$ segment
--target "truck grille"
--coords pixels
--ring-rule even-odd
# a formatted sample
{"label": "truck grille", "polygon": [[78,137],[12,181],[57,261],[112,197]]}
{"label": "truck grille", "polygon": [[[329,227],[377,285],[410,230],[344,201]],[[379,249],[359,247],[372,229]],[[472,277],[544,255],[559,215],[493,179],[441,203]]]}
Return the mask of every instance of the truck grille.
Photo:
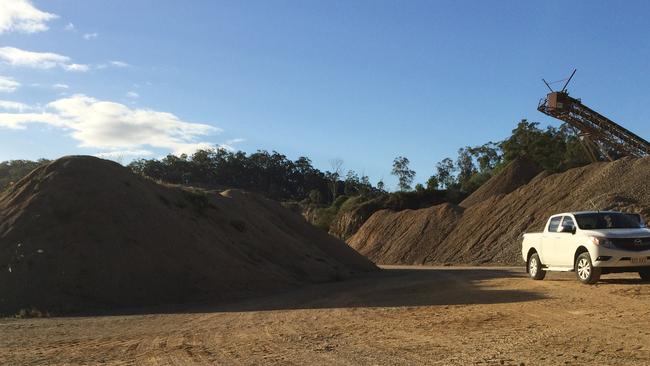
{"label": "truck grille", "polygon": [[615,246],[620,249],[632,251],[639,251],[650,250],[650,237],[646,237],[644,238],[630,238],[610,239]]}

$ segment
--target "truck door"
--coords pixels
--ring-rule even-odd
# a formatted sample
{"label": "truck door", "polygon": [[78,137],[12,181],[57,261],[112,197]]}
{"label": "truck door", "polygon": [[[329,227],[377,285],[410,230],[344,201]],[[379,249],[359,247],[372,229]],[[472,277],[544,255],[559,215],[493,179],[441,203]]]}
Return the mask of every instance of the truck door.
{"label": "truck door", "polygon": [[562,235],[558,231],[562,220],[562,216],[551,217],[548,227],[542,239],[542,248],[543,258],[540,258],[544,264],[548,266],[559,266],[561,261],[561,252],[560,254],[561,247],[560,243],[562,239]]}
{"label": "truck door", "polygon": [[[558,265],[564,267],[570,267],[574,265],[573,260],[576,249],[575,240],[574,236],[572,232],[559,232],[560,237],[561,237],[559,246],[558,247]],[[569,216],[564,216],[559,230],[560,231],[564,228],[568,230],[571,229],[575,229],[576,226],[573,219]]]}

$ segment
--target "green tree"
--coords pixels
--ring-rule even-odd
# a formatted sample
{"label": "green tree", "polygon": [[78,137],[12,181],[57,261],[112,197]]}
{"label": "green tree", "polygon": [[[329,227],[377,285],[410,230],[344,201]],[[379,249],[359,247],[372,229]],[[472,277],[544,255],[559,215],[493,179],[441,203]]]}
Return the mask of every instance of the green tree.
{"label": "green tree", "polygon": [[458,171],[457,179],[460,186],[461,190],[466,191],[467,184],[475,173],[477,172],[471,153],[471,147],[467,147],[459,149],[456,164]]}
{"label": "green tree", "polygon": [[427,180],[426,184],[427,184],[426,188],[430,191],[434,191],[438,189],[440,183],[437,175],[433,175]]}
{"label": "green tree", "polygon": [[449,158],[445,158],[437,164],[436,168],[437,174],[436,174],[439,184],[446,189],[450,188],[454,185],[455,181],[454,172],[455,174],[455,166],[453,160]]}
{"label": "green tree", "polygon": [[563,125],[559,128],[555,128],[550,126],[543,130],[538,127],[539,123],[535,122],[530,122],[523,118],[512,132],[511,136],[500,143],[500,147],[503,152],[503,159],[506,163],[520,157],[524,156],[533,161],[546,170],[553,172],[558,172],[563,171],[571,167],[579,166],[588,163],[584,151],[578,148],[579,143],[579,138],[573,130]]}
{"label": "green tree", "polygon": [[359,193],[361,182],[357,174],[352,170],[347,172],[345,181],[344,182],[344,195],[351,196],[356,195]]}
{"label": "green tree", "polygon": [[52,161],[45,159],[39,159],[38,161],[22,160],[15,160],[5,161],[0,163],[0,191],[16,183],[25,176],[35,169],[42,165],[50,163]]}
{"label": "green tree", "polygon": [[478,167],[480,172],[488,172],[495,168],[500,162],[502,158],[500,153],[499,144],[493,142],[489,142],[485,144],[480,146],[469,148],[470,154],[475,158],[478,163]]}
{"label": "green tree", "polygon": [[330,181],[330,187],[332,195],[332,201],[335,201],[337,197],[339,188],[339,182],[342,172],[343,160],[339,158],[335,158],[330,160],[330,164],[332,171],[327,174]]}
{"label": "green tree", "polygon": [[385,182],[384,184],[383,179],[380,179],[377,183],[377,189],[381,192],[385,192]]}
{"label": "green tree", "polygon": [[361,176],[359,188],[358,190],[361,195],[366,195],[372,192],[373,188],[371,183],[370,182],[369,177],[364,174],[364,175]]}
{"label": "green tree", "polygon": [[408,158],[401,156],[398,157],[393,160],[393,168],[391,174],[396,176],[398,179],[398,186],[400,191],[407,191],[411,190],[411,185],[415,176],[415,172],[408,167],[410,162]]}

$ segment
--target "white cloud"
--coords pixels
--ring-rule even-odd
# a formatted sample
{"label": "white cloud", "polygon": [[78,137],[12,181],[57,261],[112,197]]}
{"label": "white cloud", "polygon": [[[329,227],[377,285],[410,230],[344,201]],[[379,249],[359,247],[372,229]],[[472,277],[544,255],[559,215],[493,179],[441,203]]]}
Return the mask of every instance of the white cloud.
{"label": "white cloud", "polygon": [[79,146],[103,149],[108,151],[129,150],[137,150],[149,147],[171,150],[174,154],[191,153],[200,148],[208,148],[214,145],[208,142],[196,141],[199,137],[220,132],[221,129],[205,124],[185,122],[173,114],[146,109],[134,109],[122,104],[108,101],[102,101],[83,95],[73,95],[73,96],[56,100],[50,103],[43,109],[30,113],[0,113],[0,127],[15,129],[23,129],[30,123],[45,123],[69,131],[71,137],[80,142]]}
{"label": "white cloud", "polygon": [[214,144],[209,143],[205,142],[200,142],[198,143],[186,143],[180,144],[175,146],[173,151],[175,155],[180,155],[182,154],[191,155],[198,150],[206,150],[214,148]]}
{"label": "white cloud", "polygon": [[235,138],[226,141],[225,144],[234,144],[238,143],[243,142],[246,140],[242,138]]}
{"label": "white cloud", "polygon": [[34,33],[48,30],[47,22],[58,17],[57,15],[41,11],[33,6],[29,0],[0,0],[0,34],[7,32],[17,31],[27,33]]}
{"label": "white cloud", "polygon": [[85,72],[89,70],[90,67],[88,65],[80,64],[69,64],[67,65],[62,65],[63,69],[67,71]]}
{"label": "white cloud", "polygon": [[9,110],[22,112],[23,111],[29,110],[32,108],[31,107],[23,103],[17,102],[12,101],[0,100],[0,110]]}
{"label": "white cloud", "polygon": [[139,94],[133,91],[130,91],[126,93],[126,97],[134,99],[139,98]]}
{"label": "white cloud", "polygon": [[74,31],[75,29],[75,27],[73,23],[69,22],[68,24],[64,26],[64,30],[69,31]]}
{"label": "white cloud", "polygon": [[112,159],[121,159],[127,157],[133,157],[150,156],[154,154],[152,151],[142,149],[140,150],[117,150],[105,152],[101,152],[94,155],[101,158]]}
{"label": "white cloud", "polygon": [[88,70],[90,66],[86,65],[72,63],[69,57],[54,53],[44,52],[33,52],[11,47],[0,47],[0,61],[12,66],[23,67],[28,67],[40,69],[51,69],[57,67],[59,67],[67,71],[77,71],[84,72]]}
{"label": "white cloud", "polygon": [[28,123],[37,121],[42,123],[51,124],[56,124],[58,120],[56,116],[48,113],[39,112],[37,113],[0,113],[0,127],[5,127],[11,129],[26,129],[25,124]]}
{"label": "white cloud", "polygon": [[101,63],[96,65],[97,70],[98,69],[105,69],[109,67],[124,68],[130,67],[131,65],[125,62],[112,60],[105,63]]}
{"label": "white cloud", "polygon": [[69,89],[69,85],[60,83],[57,83],[52,85],[52,88],[57,89]]}
{"label": "white cloud", "polygon": [[110,65],[121,68],[129,67],[131,66],[127,63],[126,62],[113,60],[109,62]]}
{"label": "white cloud", "polygon": [[98,33],[86,33],[82,36],[85,40],[89,40],[96,39],[98,37]]}
{"label": "white cloud", "polygon": [[235,138],[226,141],[220,144],[219,143],[219,147],[230,151],[234,151],[235,149],[234,145],[242,142],[246,140],[242,138]]}
{"label": "white cloud", "polygon": [[0,92],[14,92],[17,88],[21,86],[21,84],[13,79],[13,78],[8,77],[0,76]]}
{"label": "white cloud", "polygon": [[53,68],[62,65],[68,64],[70,60],[68,57],[53,53],[48,53],[32,52],[19,49],[12,47],[0,47],[0,60],[7,64],[15,66],[22,66],[46,69]]}

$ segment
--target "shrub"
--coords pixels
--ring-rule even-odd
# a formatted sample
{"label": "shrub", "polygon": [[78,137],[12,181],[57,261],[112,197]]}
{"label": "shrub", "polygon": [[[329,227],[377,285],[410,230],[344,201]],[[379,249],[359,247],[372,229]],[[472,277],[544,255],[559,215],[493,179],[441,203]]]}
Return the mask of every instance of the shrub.
{"label": "shrub", "polygon": [[201,213],[207,208],[212,208],[216,207],[210,202],[210,197],[208,193],[204,191],[200,190],[188,189],[183,189],[182,191],[185,199],[190,205],[193,208],[198,212]]}

